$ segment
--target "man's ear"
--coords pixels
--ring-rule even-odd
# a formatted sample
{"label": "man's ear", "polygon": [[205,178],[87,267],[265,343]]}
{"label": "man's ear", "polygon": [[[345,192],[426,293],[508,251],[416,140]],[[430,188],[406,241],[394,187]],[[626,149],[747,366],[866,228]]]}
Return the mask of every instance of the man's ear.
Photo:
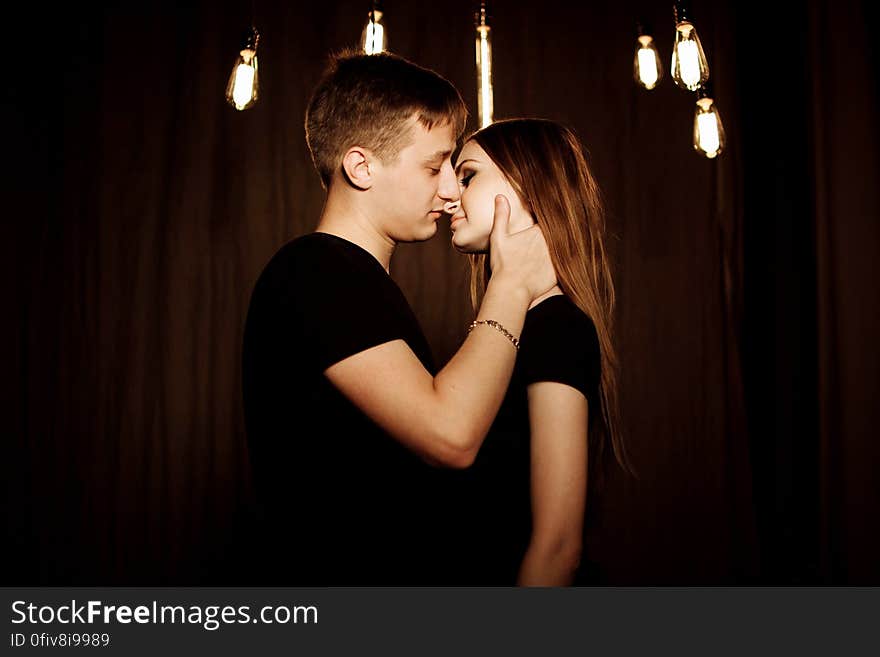
{"label": "man's ear", "polygon": [[363,190],[369,189],[373,183],[371,164],[374,159],[372,154],[369,150],[356,146],[349,149],[345,154],[342,162],[343,172],[348,182],[357,188]]}

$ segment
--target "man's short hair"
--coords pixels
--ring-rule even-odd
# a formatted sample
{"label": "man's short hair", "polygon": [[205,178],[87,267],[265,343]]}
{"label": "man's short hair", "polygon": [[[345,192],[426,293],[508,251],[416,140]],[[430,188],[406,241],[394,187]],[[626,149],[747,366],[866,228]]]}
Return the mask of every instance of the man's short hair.
{"label": "man's short hair", "polygon": [[467,117],[467,109],[459,93],[451,83],[433,71],[421,67],[401,57],[387,53],[368,55],[358,52],[346,51],[333,56],[308,105],[305,122],[307,143],[315,166],[325,187],[329,187],[334,172],[340,167],[345,152],[354,145],[368,148],[384,163],[393,162],[410,140],[410,131],[405,125],[414,116],[428,130],[437,125],[451,124],[456,140],[463,134]]}

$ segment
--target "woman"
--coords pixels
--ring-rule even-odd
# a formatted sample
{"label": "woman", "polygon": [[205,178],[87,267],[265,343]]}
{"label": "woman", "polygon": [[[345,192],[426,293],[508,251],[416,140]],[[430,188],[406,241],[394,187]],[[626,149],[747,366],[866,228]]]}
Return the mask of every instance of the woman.
{"label": "woman", "polygon": [[581,560],[583,526],[589,490],[594,491],[606,454],[612,453],[625,470],[630,470],[617,425],[617,362],[612,341],[613,284],[604,244],[604,215],[599,191],[575,134],[555,122],[536,119],[516,119],[497,122],[475,133],[465,144],[455,163],[461,189],[461,204],[450,220],[455,248],[471,255],[471,294],[475,309],[489,277],[487,252],[496,194],[505,196],[510,204],[510,230],[514,232],[538,223],[546,239],[559,283],[530,306],[522,332],[515,370],[504,402],[472,468],[465,473],[468,546],[476,546],[477,556],[467,577],[475,584],[560,586],[584,581]]}

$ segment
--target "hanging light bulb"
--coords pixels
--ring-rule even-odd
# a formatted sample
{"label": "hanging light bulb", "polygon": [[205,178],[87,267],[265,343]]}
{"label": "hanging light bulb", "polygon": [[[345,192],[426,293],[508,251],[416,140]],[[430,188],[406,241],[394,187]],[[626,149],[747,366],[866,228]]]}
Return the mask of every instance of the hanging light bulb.
{"label": "hanging light bulb", "polygon": [[369,55],[377,54],[387,50],[387,39],[384,21],[384,15],[379,2],[373,2],[371,10],[368,15],[368,21],[362,33],[362,37],[361,42],[365,53]]}
{"label": "hanging light bulb", "polygon": [[720,115],[709,90],[702,87],[698,93],[695,111],[693,141],[695,150],[711,160],[723,151],[725,144],[725,134]]}
{"label": "hanging light bulb", "polygon": [[260,37],[258,31],[252,26],[245,34],[239,55],[234,64],[226,89],[226,100],[238,110],[248,109],[256,103],[259,93],[259,80],[258,71],[257,48]]}
{"label": "hanging light bulb", "polygon": [[493,123],[494,106],[492,79],[492,64],[491,31],[486,2],[481,2],[478,10],[475,15],[476,35],[475,43],[478,86],[478,115],[481,129]]}
{"label": "hanging light bulb", "polygon": [[634,60],[634,79],[641,86],[649,90],[654,89],[662,77],[662,67],[659,54],[653,38],[643,27],[642,24],[638,24],[637,33],[637,47]]}
{"label": "hanging light bulb", "polygon": [[677,2],[674,6],[674,13],[676,26],[675,41],[671,61],[671,69],[673,78],[678,86],[691,91],[695,91],[709,79],[709,70],[708,63],[695,28],[689,19],[689,12],[684,2]]}

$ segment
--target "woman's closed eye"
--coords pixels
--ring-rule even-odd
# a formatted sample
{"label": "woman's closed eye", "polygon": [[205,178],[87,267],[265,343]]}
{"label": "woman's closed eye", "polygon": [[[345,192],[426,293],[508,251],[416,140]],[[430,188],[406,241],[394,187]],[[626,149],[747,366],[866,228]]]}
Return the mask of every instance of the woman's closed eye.
{"label": "woman's closed eye", "polygon": [[464,187],[467,187],[471,179],[475,174],[475,172],[469,172],[459,179],[459,184]]}

